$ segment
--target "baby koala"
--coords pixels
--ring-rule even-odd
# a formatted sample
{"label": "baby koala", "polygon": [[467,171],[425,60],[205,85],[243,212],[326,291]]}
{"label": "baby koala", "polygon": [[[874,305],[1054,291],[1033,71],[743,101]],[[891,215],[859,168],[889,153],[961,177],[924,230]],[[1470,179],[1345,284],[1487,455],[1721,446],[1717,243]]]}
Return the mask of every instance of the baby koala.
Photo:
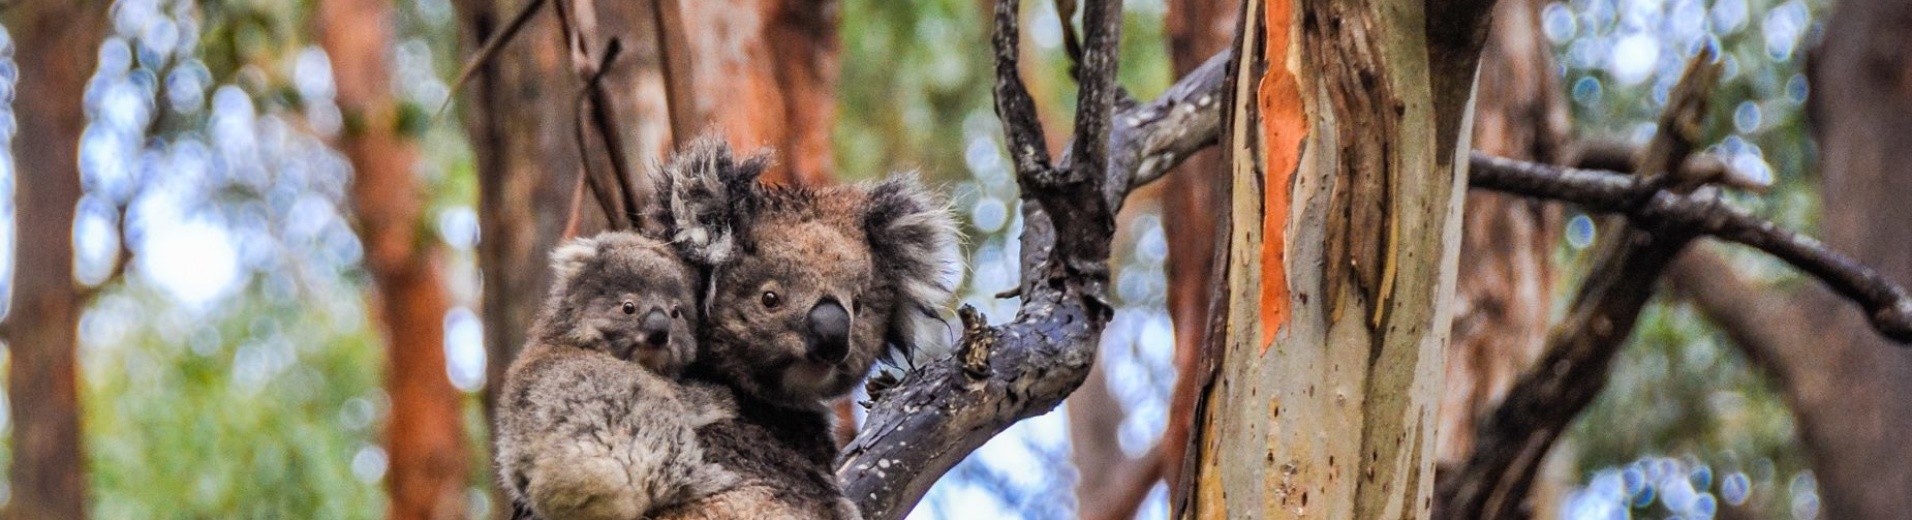
{"label": "baby koala", "polygon": [[665,243],[630,232],[609,232],[567,243],[553,251],[554,284],[529,334],[528,342],[506,374],[497,416],[497,460],[502,482],[521,511],[544,519],[636,519],[653,511],[729,489],[737,478],[720,466],[706,462],[696,429],[736,414],[729,394],[711,385],[684,385],[676,377],[696,357],[696,273]]}

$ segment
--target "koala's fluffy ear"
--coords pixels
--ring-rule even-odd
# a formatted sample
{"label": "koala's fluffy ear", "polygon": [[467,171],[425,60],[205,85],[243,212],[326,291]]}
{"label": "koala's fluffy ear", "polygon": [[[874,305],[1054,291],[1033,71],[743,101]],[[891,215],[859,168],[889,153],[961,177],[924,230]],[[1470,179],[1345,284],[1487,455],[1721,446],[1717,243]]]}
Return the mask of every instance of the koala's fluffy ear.
{"label": "koala's fluffy ear", "polygon": [[561,286],[573,279],[584,270],[595,260],[599,253],[599,243],[595,237],[575,238],[554,249],[551,255],[551,262],[555,277],[554,285]]}
{"label": "koala's fluffy ear", "polygon": [[685,149],[674,155],[662,168],[656,183],[664,200],[661,209],[668,239],[693,263],[709,266],[721,265],[734,258],[742,239],[737,230],[746,229],[756,207],[755,189],[757,180],[770,163],[769,153],[760,153],[738,160],[721,137],[706,135],[696,139]]}
{"label": "koala's fluffy ear", "polygon": [[961,265],[957,245],[960,231],[945,202],[910,174],[878,183],[868,188],[869,200],[862,219],[879,279],[897,290],[897,305],[892,315],[888,340],[906,356],[918,347],[946,342],[950,333],[938,310],[946,307],[954,292]]}

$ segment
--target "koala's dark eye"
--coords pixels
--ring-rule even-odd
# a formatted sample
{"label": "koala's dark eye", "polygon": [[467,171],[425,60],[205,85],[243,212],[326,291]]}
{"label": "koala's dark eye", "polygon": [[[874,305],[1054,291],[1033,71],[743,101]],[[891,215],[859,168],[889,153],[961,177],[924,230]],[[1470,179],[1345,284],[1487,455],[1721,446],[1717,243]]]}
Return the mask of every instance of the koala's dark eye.
{"label": "koala's dark eye", "polygon": [[775,309],[781,306],[782,302],[781,298],[775,291],[767,291],[762,294],[761,299],[763,306],[770,309]]}
{"label": "koala's dark eye", "polygon": [[622,310],[625,314],[629,315],[636,314],[637,308],[634,302],[629,300],[622,301]]}
{"label": "koala's dark eye", "polygon": [[681,318],[681,308],[679,307],[673,306],[670,314],[672,319],[676,319]]}

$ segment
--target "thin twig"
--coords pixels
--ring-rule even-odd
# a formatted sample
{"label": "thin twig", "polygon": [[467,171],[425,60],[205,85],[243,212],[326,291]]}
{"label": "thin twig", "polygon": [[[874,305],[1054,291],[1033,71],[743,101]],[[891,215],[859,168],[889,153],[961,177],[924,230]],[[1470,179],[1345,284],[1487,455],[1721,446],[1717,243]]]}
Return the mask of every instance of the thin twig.
{"label": "thin twig", "polygon": [[512,40],[536,13],[546,0],[529,0],[499,32],[493,34],[474,55],[465,64],[449,87],[447,96],[435,112],[434,118],[441,117],[451,103],[457,93],[469,80],[474,73],[490,62],[496,53],[507,43]]}
{"label": "thin twig", "polygon": [[611,99],[600,80],[610,69],[621,53],[622,48],[621,39],[612,38],[607,44],[596,70],[584,87],[590,98],[590,113],[609,158],[621,207],[624,211],[623,220],[632,229],[644,227],[641,210],[649,197],[648,183],[637,175],[630,164],[622,134],[618,130],[617,120],[611,110]]}
{"label": "thin twig", "polygon": [[[575,138],[579,151],[583,170],[582,175],[606,217],[608,226],[614,230],[634,227],[633,223],[627,220],[627,216],[635,214],[634,206],[626,206],[615,153],[609,153],[613,170],[613,179],[604,179],[601,172],[591,167],[590,140],[590,122],[597,120],[601,95],[595,95],[601,90],[597,87],[607,67],[599,65],[583,72],[585,84],[578,94],[574,103],[578,111],[575,126]],[[615,146],[618,142],[617,136],[606,133],[607,127],[600,122],[597,128],[602,143],[607,147]],[[614,39],[604,56],[606,65],[615,57],[620,46]]]}
{"label": "thin twig", "polygon": [[1560,167],[1501,158],[1474,152],[1470,159],[1470,183],[1472,187],[1573,203],[1593,212],[1622,214],[1642,225],[1656,227],[1687,225],[1695,232],[1759,249],[1780,259],[1824,283],[1835,292],[1864,308],[1873,327],[1883,336],[1905,345],[1912,342],[1912,298],[1906,290],[1872,269],[1810,237],[1789,230],[1726,202],[1717,193],[1704,191],[1683,195],[1663,191],[1642,199],[1640,185],[1631,178],[1621,173]]}

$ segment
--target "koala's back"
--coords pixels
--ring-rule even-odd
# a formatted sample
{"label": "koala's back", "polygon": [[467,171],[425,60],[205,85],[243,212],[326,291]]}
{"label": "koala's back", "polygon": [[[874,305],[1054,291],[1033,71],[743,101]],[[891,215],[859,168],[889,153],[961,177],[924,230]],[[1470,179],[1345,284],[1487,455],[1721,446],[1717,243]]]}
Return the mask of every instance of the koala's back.
{"label": "koala's back", "polygon": [[[787,518],[853,520],[860,518],[854,506],[843,498],[831,467],[837,449],[830,437],[830,418],[822,411],[786,409],[739,395],[737,414],[697,428],[697,436],[707,460],[738,476],[738,484],[727,490],[653,513],[653,519],[675,520],[751,518],[776,519]],[[691,382],[686,385],[708,388],[723,388],[708,382]]]}

